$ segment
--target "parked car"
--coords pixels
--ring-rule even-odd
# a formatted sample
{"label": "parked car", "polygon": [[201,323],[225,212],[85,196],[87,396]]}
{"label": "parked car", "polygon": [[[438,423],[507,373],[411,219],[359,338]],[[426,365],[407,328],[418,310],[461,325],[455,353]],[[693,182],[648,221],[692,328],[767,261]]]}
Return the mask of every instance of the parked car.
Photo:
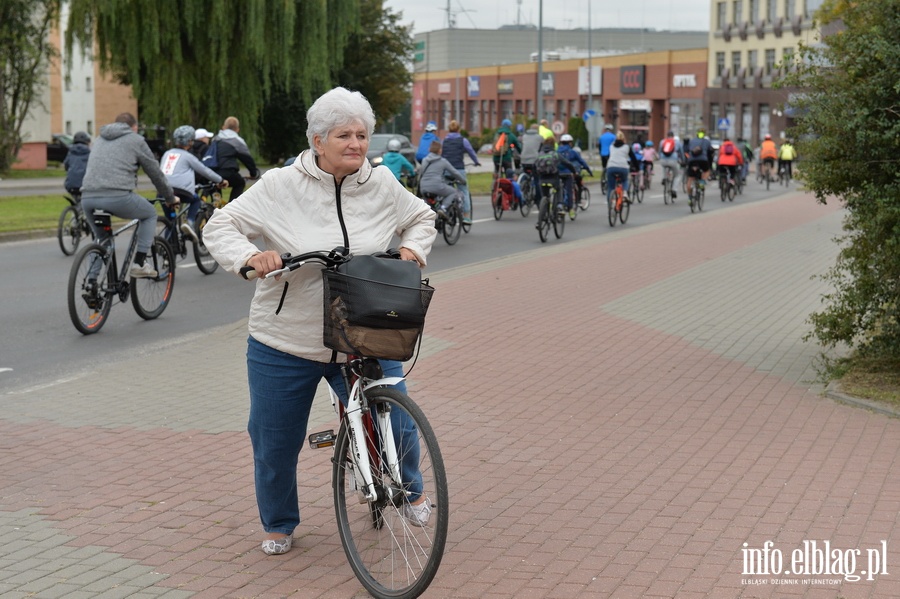
{"label": "parked car", "polygon": [[67,154],[69,146],[73,143],[73,136],[65,134],[52,134],[52,142],[47,144],[47,161],[63,162]]}
{"label": "parked car", "polygon": [[401,146],[400,153],[415,166],[415,160],[416,148],[412,146],[411,142],[406,136],[399,134],[380,134],[376,133],[371,136],[367,157],[373,166],[381,164],[383,155],[387,150],[387,145],[390,140],[395,139],[399,141]]}

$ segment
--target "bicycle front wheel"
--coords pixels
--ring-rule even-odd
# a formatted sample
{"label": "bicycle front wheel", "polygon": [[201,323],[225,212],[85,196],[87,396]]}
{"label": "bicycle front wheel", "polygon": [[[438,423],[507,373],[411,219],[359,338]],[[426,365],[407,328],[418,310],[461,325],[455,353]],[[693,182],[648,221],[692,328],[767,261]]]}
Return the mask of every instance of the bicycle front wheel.
{"label": "bicycle front wheel", "polygon": [[106,322],[115,295],[114,278],[111,265],[111,256],[102,244],[92,243],[82,249],[74,259],[70,272],[67,289],[68,310],[72,323],[79,332],[86,335],[98,332]]}
{"label": "bicycle front wheel", "polygon": [[609,193],[607,198],[608,210],[608,221],[611,227],[613,227],[616,225],[618,214],[616,206],[617,200],[617,193],[614,192],[610,194]]}
{"label": "bicycle front wheel", "polygon": [[491,199],[493,214],[495,220],[500,220],[503,214],[502,197],[502,192],[497,183],[494,188]]}
{"label": "bicycle front wheel", "polygon": [[60,248],[65,255],[70,256],[76,252],[82,236],[83,229],[78,210],[73,206],[69,205],[63,210],[59,218],[57,235]]}
{"label": "bicycle front wheel", "polygon": [[562,238],[564,231],[566,219],[566,211],[565,206],[562,202],[561,194],[557,193],[555,197],[556,204],[556,208],[552,211],[551,215],[554,233],[555,237],[558,239]]}
{"label": "bicycle front wheel", "polygon": [[146,258],[157,272],[157,276],[152,278],[132,278],[130,283],[132,304],[137,314],[145,320],[152,320],[161,315],[166,308],[171,298],[175,272],[175,258],[170,245],[160,237],[156,237],[150,252]]}
{"label": "bicycle front wheel", "polygon": [[520,213],[523,217],[527,217],[534,203],[534,196],[535,192],[532,177],[526,173],[521,173],[518,180],[522,195],[522,200],[519,204]]}
{"label": "bicycle front wheel", "polygon": [[[376,598],[413,598],[425,591],[436,574],[442,559],[448,534],[449,494],[445,469],[435,434],[421,410],[407,395],[390,388],[377,388],[366,392],[369,409],[364,420],[365,438],[361,444],[368,448],[373,480],[378,488],[378,500],[360,502],[356,473],[357,466],[346,421],[341,426],[336,439],[333,473],[334,502],[339,534],[351,567],[367,591]],[[424,498],[431,507],[430,517],[419,519],[408,513],[410,505]],[[395,444],[399,466],[387,464],[387,442]],[[392,434],[384,434],[388,420]],[[401,481],[394,475],[399,470]]]}

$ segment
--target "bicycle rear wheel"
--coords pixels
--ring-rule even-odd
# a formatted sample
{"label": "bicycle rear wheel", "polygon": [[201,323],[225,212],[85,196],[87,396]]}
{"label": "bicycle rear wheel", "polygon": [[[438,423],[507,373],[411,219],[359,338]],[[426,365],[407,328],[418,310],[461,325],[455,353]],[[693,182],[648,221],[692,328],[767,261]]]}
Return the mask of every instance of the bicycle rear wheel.
{"label": "bicycle rear wheel", "polygon": [[83,228],[79,213],[75,207],[70,205],[63,210],[59,218],[57,235],[60,248],[65,255],[70,256],[76,252],[80,242],[83,232]]}
{"label": "bicycle rear wheel", "polygon": [[68,310],[72,323],[79,332],[86,335],[98,332],[106,322],[115,296],[114,276],[111,266],[111,256],[102,244],[92,243],[81,250],[75,257],[70,272],[67,289]]}
{"label": "bicycle rear wheel", "polygon": [[170,245],[160,237],[156,237],[150,251],[146,258],[158,273],[155,278],[132,278],[130,283],[132,304],[137,314],[145,320],[152,320],[161,315],[166,308],[171,298],[175,272],[175,258]]}
{"label": "bicycle rear wheel", "polygon": [[608,211],[608,221],[611,227],[615,227],[618,217],[618,212],[616,208],[617,196],[617,192],[613,192],[608,195],[607,199]]}
{"label": "bicycle rear wheel", "polygon": [[556,205],[555,209],[551,210],[551,216],[555,238],[559,239],[562,238],[564,231],[567,213],[565,206],[562,202],[561,193],[557,192],[554,198]]}
{"label": "bicycle rear wheel", "polygon": [[445,240],[448,245],[454,245],[460,237],[461,229],[461,214],[458,204],[454,201],[447,210],[448,218],[443,222],[442,233]]}
{"label": "bicycle rear wheel", "polygon": [[204,202],[195,220],[195,232],[199,241],[193,244],[193,252],[195,260],[199,270],[205,274],[213,274],[219,266],[217,262],[211,255],[205,246],[203,239],[203,230],[213,211],[213,206]]}
{"label": "bicycle rear wheel", "polygon": [[624,225],[627,221],[630,213],[630,209],[631,203],[627,198],[623,198],[621,205],[618,211],[618,215],[620,223]]}
{"label": "bicycle rear wheel", "polygon": [[[369,459],[374,480],[378,489],[378,500],[360,502],[356,479],[356,467],[346,421],[341,425],[336,439],[333,472],[333,487],[335,510],[340,538],[351,567],[357,577],[369,593],[378,598],[410,598],[419,596],[433,580],[442,559],[447,538],[449,511],[449,495],[445,469],[435,434],[420,408],[405,394],[390,388],[376,388],[366,392],[370,421],[374,426],[364,426],[366,439],[362,442],[370,449]],[[377,423],[389,419],[393,430],[402,480],[396,480],[387,464],[383,430]],[[409,502],[424,496],[433,508],[426,524],[410,522],[404,514]],[[403,423],[407,432],[401,433]],[[418,474],[414,465],[418,462]]]}
{"label": "bicycle rear wheel", "polygon": [[522,195],[522,200],[519,204],[519,209],[522,216],[527,217],[534,203],[534,198],[535,192],[532,178],[528,173],[523,173],[519,175],[518,181]]}
{"label": "bicycle rear wheel", "polygon": [[546,242],[549,236],[550,226],[551,228],[549,201],[546,197],[542,197],[540,201],[537,227],[540,239],[542,242]]}

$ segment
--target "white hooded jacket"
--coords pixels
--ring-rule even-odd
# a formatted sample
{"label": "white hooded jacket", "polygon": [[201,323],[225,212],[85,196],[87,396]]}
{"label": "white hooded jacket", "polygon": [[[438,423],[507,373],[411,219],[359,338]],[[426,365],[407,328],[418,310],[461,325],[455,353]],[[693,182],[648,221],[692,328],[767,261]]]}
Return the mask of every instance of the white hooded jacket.
{"label": "white hooded jacket", "polygon": [[[338,211],[347,229],[352,254],[370,254],[388,249],[395,234],[401,239],[397,246],[412,250],[423,265],[436,236],[435,213],[424,201],[407,191],[387,168],[372,168],[367,159],[358,172],[346,176],[339,188],[333,176],[319,169],[312,152],[306,149],[291,166],[271,170],[237,199],[215,212],[203,230],[203,240],[208,250],[225,269],[237,274],[250,258],[261,251],[252,240],[260,240],[264,249],[295,255],[312,251],[328,251],[345,244]],[[256,291],[250,307],[249,332],[257,341],[284,352],[315,361],[328,362],[332,352],[323,346],[323,287],[320,269],[313,265],[307,265],[280,278],[256,280]],[[280,312],[275,315],[287,282],[289,286]]]}

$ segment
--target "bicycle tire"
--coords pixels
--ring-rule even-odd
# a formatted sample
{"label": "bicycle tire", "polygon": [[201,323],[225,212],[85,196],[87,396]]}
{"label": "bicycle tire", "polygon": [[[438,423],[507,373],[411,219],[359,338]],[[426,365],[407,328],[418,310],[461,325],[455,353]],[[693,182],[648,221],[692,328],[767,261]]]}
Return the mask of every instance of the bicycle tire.
{"label": "bicycle tire", "polygon": [[585,211],[588,209],[591,203],[591,197],[590,190],[584,185],[581,190],[579,206],[579,210]]}
{"label": "bicycle tire", "polygon": [[632,192],[634,199],[636,199],[638,203],[642,203],[643,199],[644,191],[639,183],[632,186]]}
{"label": "bicycle tire", "polygon": [[705,198],[705,188],[701,188],[698,192],[697,203],[698,208],[698,212],[702,212]]}
{"label": "bicycle tire", "polygon": [[671,183],[667,176],[666,178],[663,179],[663,194],[664,204],[668,206],[669,202]]}
{"label": "bicycle tire", "polygon": [[[368,414],[391,413],[392,427],[405,414],[417,431],[413,451],[419,450],[418,464],[423,486],[423,494],[432,504],[431,518],[425,526],[412,525],[402,515],[404,492],[410,485],[402,481],[395,481],[381,459],[385,454],[381,440],[374,427],[367,427],[365,444],[369,447],[373,476],[387,492],[379,493],[379,501],[359,503],[348,425],[342,422],[336,440],[332,478],[335,511],[340,539],[351,567],[360,582],[373,597],[399,599],[418,597],[430,585],[441,563],[447,539],[449,514],[449,494],[445,469],[435,434],[420,408],[406,395],[395,389],[380,387],[367,391]],[[398,454],[410,454],[398,446]]]}
{"label": "bicycle tire", "polygon": [[608,183],[606,175],[606,171],[604,170],[601,175],[601,192],[604,196],[608,196]]}
{"label": "bicycle tire", "polygon": [[502,217],[503,213],[502,198],[502,192],[499,187],[499,184],[495,184],[491,198],[491,200],[494,219],[499,221]]}
{"label": "bicycle tire", "polygon": [[[81,249],[74,259],[70,272],[67,288],[67,300],[70,319],[77,330],[85,335],[97,333],[106,322],[115,296],[115,276],[110,265],[110,255],[105,247],[98,243],[91,243]],[[88,283],[88,274],[99,261],[99,268],[94,274],[96,283],[90,289]]]}
{"label": "bicycle tire", "polygon": [[697,205],[698,201],[697,199],[698,195],[697,187],[697,183],[695,182],[691,190],[691,193],[689,197],[689,204],[691,211],[691,213],[695,213],[697,209]]}
{"label": "bicycle tire", "polygon": [[733,202],[735,198],[737,192],[736,191],[736,186],[733,184],[729,183],[727,187],[727,197],[730,202]]}
{"label": "bicycle tire", "polygon": [[447,211],[448,216],[444,221],[442,229],[443,236],[446,243],[451,246],[457,242],[461,233],[461,213],[458,205],[455,200],[449,207]]}
{"label": "bicycle tire", "polygon": [[551,226],[549,211],[549,201],[546,197],[542,197],[539,207],[537,228],[541,242],[546,242],[549,236],[549,233]]}
{"label": "bicycle tire", "polygon": [[616,209],[616,202],[617,196],[616,191],[607,195],[608,221],[611,227],[615,227],[616,223],[618,219],[618,213]]}
{"label": "bicycle tire", "polygon": [[552,222],[554,234],[557,239],[561,239],[564,233],[567,211],[561,197],[561,194],[558,190],[554,197],[556,207],[553,215],[552,216]]}
{"label": "bicycle tire", "polygon": [[130,290],[133,307],[138,315],[145,320],[151,320],[160,316],[166,308],[171,298],[175,274],[175,258],[170,245],[162,237],[156,237],[150,251],[146,257],[157,271],[157,278],[131,278],[130,285]]}
{"label": "bicycle tire", "polygon": [[522,200],[519,204],[519,209],[522,216],[526,218],[529,214],[534,203],[534,190],[532,177],[526,173],[521,173],[518,180],[522,195]]}
{"label": "bicycle tire", "polygon": [[630,213],[630,209],[631,203],[628,199],[624,198],[623,199],[620,209],[618,210],[618,214],[619,222],[624,225],[627,221]]}
{"label": "bicycle tire", "polygon": [[64,208],[59,218],[57,236],[60,248],[63,253],[68,256],[74,255],[78,248],[84,230],[84,226],[79,212],[75,207],[70,205]]}
{"label": "bicycle tire", "polygon": [[215,258],[210,254],[203,241],[203,230],[212,214],[213,209],[211,205],[204,203],[197,215],[195,221],[195,232],[199,240],[193,243],[193,252],[196,264],[199,270],[206,275],[213,274],[217,269],[219,265]]}

